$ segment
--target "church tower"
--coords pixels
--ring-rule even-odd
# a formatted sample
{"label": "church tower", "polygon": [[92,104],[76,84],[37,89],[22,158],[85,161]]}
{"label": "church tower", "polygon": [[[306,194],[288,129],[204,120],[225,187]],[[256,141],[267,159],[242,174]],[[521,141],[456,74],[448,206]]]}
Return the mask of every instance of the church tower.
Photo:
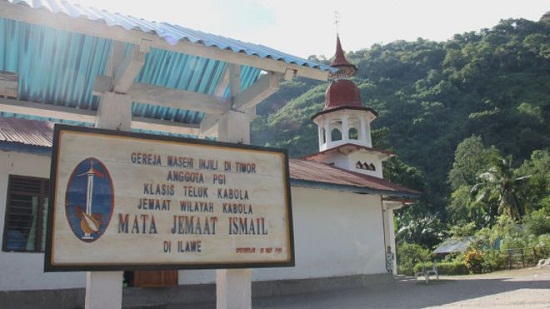
{"label": "church tower", "polygon": [[382,162],[393,155],[392,153],[372,148],[371,131],[371,122],[377,117],[377,113],[372,109],[363,105],[358,87],[349,78],[356,74],[357,68],[346,59],[338,36],[337,35],[336,53],[331,66],[339,70],[331,76],[333,80],[327,89],[325,95],[325,106],[323,110],[313,115],[312,120],[318,125],[319,145],[319,153],[310,156],[306,159],[313,160],[333,165],[337,167],[376,177],[382,178]]}

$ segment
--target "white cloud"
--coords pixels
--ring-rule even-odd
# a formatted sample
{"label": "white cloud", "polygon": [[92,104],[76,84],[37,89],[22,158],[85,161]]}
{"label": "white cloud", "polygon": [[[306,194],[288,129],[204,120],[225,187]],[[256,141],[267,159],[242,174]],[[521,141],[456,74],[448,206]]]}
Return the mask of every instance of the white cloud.
{"label": "white cloud", "polygon": [[420,37],[427,39],[441,41],[450,39],[454,34],[494,27],[501,19],[518,18],[538,20],[546,11],[550,11],[548,0],[366,0],[359,1],[355,0],[214,0],[188,1],[159,0],[151,1],[120,0],[71,0],[92,6],[156,21],[165,21],[178,24],[182,26],[265,45],[292,54],[304,57],[311,55],[323,55],[330,57],[334,54],[336,32],[334,12],[338,11],[340,15],[339,31],[343,46],[346,51],[368,48],[375,43],[387,43],[401,39],[410,41]]}

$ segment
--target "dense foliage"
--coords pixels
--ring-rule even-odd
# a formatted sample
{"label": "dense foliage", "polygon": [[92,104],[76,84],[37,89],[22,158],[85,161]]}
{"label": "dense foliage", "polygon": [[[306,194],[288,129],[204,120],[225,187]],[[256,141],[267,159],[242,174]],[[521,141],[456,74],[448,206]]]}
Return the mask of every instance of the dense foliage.
{"label": "dense foliage", "polygon": [[[490,29],[458,34],[443,43],[419,39],[413,42],[399,41],[347,53],[346,58],[358,67],[358,73],[353,79],[359,88],[364,105],[378,111],[378,117],[373,123],[373,140],[376,147],[394,151],[399,157],[385,163],[385,178],[423,192],[421,200],[401,213],[398,238],[432,247],[448,234],[449,225],[473,221],[480,227],[493,224],[499,215],[507,214],[517,220],[550,203],[548,196],[548,148],[550,143],[550,11],[537,22],[521,19],[506,19]],[[323,109],[327,84],[298,78],[283,84],[279,91],[258,107],[258,116],[252,125],[252,143],[287,148],[291,156],[298,157],[318,151],[316,126],[309,117]]]}

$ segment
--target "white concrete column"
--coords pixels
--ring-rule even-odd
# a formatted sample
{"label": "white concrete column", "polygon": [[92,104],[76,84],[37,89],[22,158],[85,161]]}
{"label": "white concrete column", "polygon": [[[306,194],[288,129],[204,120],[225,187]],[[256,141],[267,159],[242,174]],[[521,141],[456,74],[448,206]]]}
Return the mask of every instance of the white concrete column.
{"label": "white concrete column", "polygon": [[383,213],[384,229],[385,247],[390,246],[393,253],[393,260],[392,267],[393,265],[392,273],[397,276],[397,263],[396,259],[397,255],[397,251],[395,239],[394,213],[394,211],[403,207],[405,205],[401,202],[393,201],[383,201]]}
{"label": "white concrete column", "polygon": [[[123,271],[114,271],[112,272],[87,272],[85,304],[85,309],[120,309],[122,306],[122,291]],[[109,92],[102,95],[96,119],[96,127],[115,130],[130,131],[131,127],[131,99],[128,95],[118,94]]]}
{"label": "white concrete column", "polygon": [[[385,202],[382,202],[382,216],[383,224],[384,244],[384,252],[385,262],[386,264],[387,262],[387,247],[392,245],[391,244],[390,233],[390,228],[388,220],[389,215],[388,215],[391,211],[387,206]],[[385,264],[385,268],[387,271],[387,265]],[[396,253],[394,252],[392,246],[392,252]]]}
{"label": "white concrete column", "polygon": [[218,141],[235,143],[250,144],[250,118],[249,114],[237,111],[229,111],[221,117],[219,121],[218,134]]}
{"label": "white concrete column", "polygon": [[97,114],[95,127],[114,130],[126,131],[130,131],[131,127],[131,106],[132,102],[130,96],[123,94],[119,94],[111,92],[107,92],[101,96],[100,103]]}
{"label": "white concrete column", "polygon": [[388,219],[389,235],[389,244],[391,247],[393,253],[393,274],[397,276],[397,263],[396,259],[397,253],[395,240],[395,236],[394,215],[394,211],[393,209],[389,209],[386,211]]}
{"label": "white concrete column", "polygon": [[365,130],[366,144],[369,146],[367,147],[372,147],[372,142],[370,130],[370,123],[366,122],[368,123],[365,123]]}
{"label": "white concrete column", "polygon": [[349,116],[344,114],[341,120],[342,120],[341,130],[342,136],[342,140],[345,144],[346,143],[349,141]]}
{"label": "white concrete column", "polygon": [[318,124],[318,138],[319,150],[322,151],[324,142],[324,134],[323,129],[324,131],[324,126],[320,124],[319,126]]}
{"label": "white concrete column", "polygon": [[87,272],[87,274],[85,304],[85,309],[120,309],[122,305],[122,290],[123,272],[119,271],[114,271],[112,272]]}
{"label": "white concrete column", "polygon": [[[218,269],[216,275],[216,297],[217,309],[251,309],[252,303],[252,292],[251,288],[252,280],[252,269]],[[236,111],[230,111],[222,116],[219,121],[218,138],[219,141],[236,143],[250,144],[250,118],[248,114]]]}
{"label": "white concrete column", "polygon": [[325,149],[327,149],[332,141],[331,131],[330,124],[330,120],[326,119],[324,121],[324,125],[325,143]]}
{"label": "white concrete column", "polygon": [[365,120],[364,116],[359,118],[360,122],[360,128],[358,134],[358,140],[361,142],[366,144],[367,142],[367,134],[366,129]]}
{"label": "white concrete column", "polygon": [[252,274],[252,269],[223,269],[217,270],[216,279],[216,290],[217,294],[216,303],[216,309],[248,309],[252,308],[252,294],[251,290]]}

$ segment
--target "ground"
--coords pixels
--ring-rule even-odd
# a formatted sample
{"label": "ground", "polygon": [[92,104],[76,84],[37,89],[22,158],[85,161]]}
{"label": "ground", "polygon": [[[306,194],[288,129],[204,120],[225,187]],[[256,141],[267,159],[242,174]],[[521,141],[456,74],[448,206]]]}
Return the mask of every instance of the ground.
{"label": "ground", "polygon": [[[302,295],[254,299],[252,308],[257,309],[335,309],[342,308],[351,309],[374,308],[450,308],[454,307],[487,308],[550,308],[550,268],[532,268],[503,271],[479,275],[457,276],[440,276],[440,280],[430,280],[428,284],[421,280],[417,281],[411,277],[398,277],[394,287],[364,288]],[[176,308],[214,309],[216,304],[203,304]]]}

